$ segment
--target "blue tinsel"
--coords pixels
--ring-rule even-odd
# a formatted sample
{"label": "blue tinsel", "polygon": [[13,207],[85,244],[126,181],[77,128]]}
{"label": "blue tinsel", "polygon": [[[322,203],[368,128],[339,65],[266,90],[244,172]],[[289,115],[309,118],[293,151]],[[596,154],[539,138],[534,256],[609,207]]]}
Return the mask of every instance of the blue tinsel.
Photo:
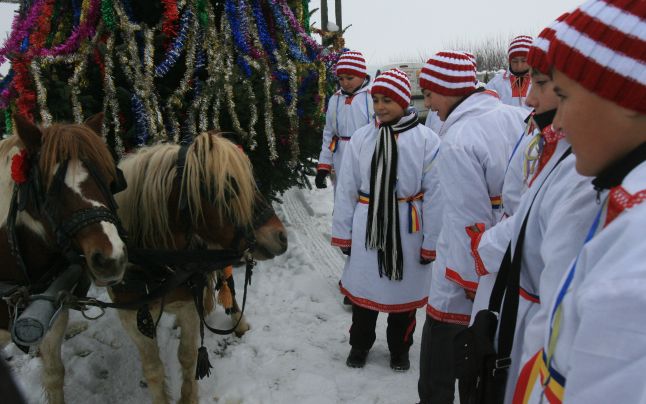
{"label": "blue tinsel", "polygon": [[149,132],[145,109],[142,102],[139,97],[134,93],[131,98],[131,106],[132,112],[134,116],[135,122],[135,130],[136,146],[144,146],[149,138]]}
{"label": "blue tinsel", "polygon": [[294,59],[304,62],[309,62],[313,61],[303,54],[299,46],[295,41],[289,25],[285,17],[282,13],[280,6],[274,2],[269,1],[269,4],[272,10],[277,27],[281,30],[283,39],[284,39],[291,54]]}
{"label": "blue tinsel", "polygon": [[21,53],[25,53],[29,47],[29,36],[26,36],[23,40],[21,44],[20,51]]}
{"label": "blue tinsel", "polygon": [[185,45],[189,26],[193,16],[193,14],[191,10],[187,8],[181,16],[179,33],[174,39],[166,54],[164,59],[155,69],[155,77],[164,77],[174,65],[180,56]]}
{"label": "blue tinsel", "polygon": [[276,50],[276,46],[273,38],[270,34],[265,19],[259,0],[253,0],[252,5],[252,9],[258,32],[259,39],[263,47],[269,56],[271,62],[275,63],[274,51]]}
{"label": "blue tinsel", "polygon": [[206,56],[207,58],[206,52],[204,48],[204,32],[201,27],[198,32],[198,45],[195,52],[195,65],[194,70],[196,74],[200,73],[206,65]]}
{"label": "blue tinsel", "polygon": [[72,0],[73,23],[74,26],[78,26],[80,21],[81,9],[79,0]]}
{"label": "blue tinsel", "polygon": [[6,88],[7,85],[10,84],[14,76],[14,72],[13,69],[10,69],[8,73],[0,82],[0,90]]}
{"label": "blue tinsel", "polygon": [[246,55],[250,54],[250,48],[244,36],[243,32],[241,32],[241,23],[238,19],[236,13],[238,8],[233,0],[227,0],[225,3],[225,12],[229,21],[229,25],[230,25],[234,43],[240,52]]}

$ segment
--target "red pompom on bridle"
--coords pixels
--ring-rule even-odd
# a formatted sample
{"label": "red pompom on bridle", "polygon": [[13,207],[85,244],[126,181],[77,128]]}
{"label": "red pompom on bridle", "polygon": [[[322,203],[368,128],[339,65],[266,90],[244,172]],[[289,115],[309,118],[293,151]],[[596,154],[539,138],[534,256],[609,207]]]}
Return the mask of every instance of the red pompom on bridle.
{"label": "red pompom on bridle", "polygon": [[21,184],[27,181],[30,165],[28,153],[26,149],[22,149],[19,153],[15,154],[12,158],[11,169],[11,176],[14,182],[20,185]]}

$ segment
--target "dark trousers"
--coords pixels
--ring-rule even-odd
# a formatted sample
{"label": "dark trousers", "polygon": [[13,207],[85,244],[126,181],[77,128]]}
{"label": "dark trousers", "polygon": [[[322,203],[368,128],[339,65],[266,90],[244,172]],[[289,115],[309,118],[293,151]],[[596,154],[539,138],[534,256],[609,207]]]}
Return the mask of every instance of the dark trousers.
{"label": "dark trousers", "polygon": [[418,391],[420,399],[420,404],[450,404],[454,402],[456,380],[455,375],[453,353],[453,340],[457,333],[465,329],[465,326],[438,321],[427,315],[422,334],[420,360],[420,375],[418,383]]}
{"label": "dark trousers", "polygon": [[[388,347],[391,354],[399,354],[408,352],[413,342],[413,335],[416,324],[415,314],[416,310],[399,313],[388,313],[387,326],[387,337]],[[375,332],[377,319],[379,312],[352,304],[352,325],[350,331],[350,345],[354,348],[365,350],[369,350],[373,345],[376,338]]]}

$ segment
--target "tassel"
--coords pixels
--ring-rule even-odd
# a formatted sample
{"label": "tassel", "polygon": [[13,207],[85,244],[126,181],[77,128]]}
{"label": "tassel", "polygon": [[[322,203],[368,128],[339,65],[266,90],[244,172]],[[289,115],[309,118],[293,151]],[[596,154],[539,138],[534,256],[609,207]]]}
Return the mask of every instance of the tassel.
{"label": "tassel", "polygon": [[329,147],[328,147],[331,152],[334,153],[336,152],[339,139],[340,138],[336,135],[334,135],[330,143]]}
{"label": "tassel", "polygon": [[206,377],[209,377],[211,372],[212,366],[209,360],[207,348],[205,346],[201,346],[198,350],[195,379],[200,380]]}
{"label": "tassel", "polygon": [[233,273],[233,266],[227,266],[224,270],[224,280],[219,291],[218,298],[218,302],[224,307],[225,311],[229,312],[233,306],[233,298],[231,290],[228,284],[228,279],[232,277]]}

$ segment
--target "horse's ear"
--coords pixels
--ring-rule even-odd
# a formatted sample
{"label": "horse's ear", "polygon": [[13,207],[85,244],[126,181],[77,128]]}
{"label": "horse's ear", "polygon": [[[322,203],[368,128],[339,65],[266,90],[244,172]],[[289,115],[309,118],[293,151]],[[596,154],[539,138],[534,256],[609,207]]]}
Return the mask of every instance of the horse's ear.
{"label": "horse's ear", "polygon": [[104,118],[104,113],[102,112],[96,113],[98,114],[93,115],[87,119],[83,124],[87,126],[94,131],[97,135],[102,136],[102,129]]}
{"label": "horse's ear", "polygon": [[34,154],[38,152],[41,146],[42,133],[39,128],[30,121],[30,120],[19,114],[14,114],[13,119],[15,123],[16,131],[17,135],[21,140],[30,154]]}

